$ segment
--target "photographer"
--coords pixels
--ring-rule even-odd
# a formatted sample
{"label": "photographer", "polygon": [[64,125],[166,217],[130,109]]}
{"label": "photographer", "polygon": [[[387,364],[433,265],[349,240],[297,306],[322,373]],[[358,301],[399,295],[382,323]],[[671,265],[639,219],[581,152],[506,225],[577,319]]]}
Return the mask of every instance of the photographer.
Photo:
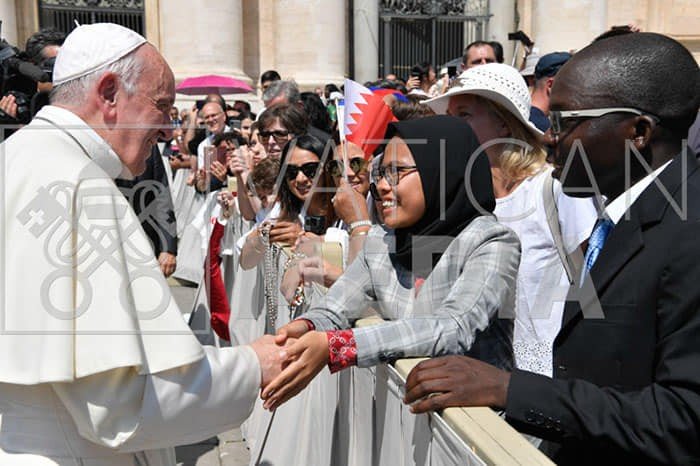
{"label": "photographer", "polygon": [[17,124],[26,124],[39,109],[48,103],[48,95],[52,88],[51,82],[55,58],[65,38],[64,34],[54,29],[48,28],[35,33],[27,40],[25,52],[21,52],[4,40],[0,42],[0,67],[2,71],[2,80],[0,87],[0,123],[12,125]]}

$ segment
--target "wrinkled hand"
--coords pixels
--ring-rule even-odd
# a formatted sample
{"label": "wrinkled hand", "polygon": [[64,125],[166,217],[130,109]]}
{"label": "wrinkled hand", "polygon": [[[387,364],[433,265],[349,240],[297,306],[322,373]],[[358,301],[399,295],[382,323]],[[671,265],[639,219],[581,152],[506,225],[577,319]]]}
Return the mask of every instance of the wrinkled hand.
{"label": "wrinkled hand", "polygon": [[264,401],[264,409],[273,410],[303,390],[328,362],[329,352],[326,332],[308,332],[295,342],[283,350],[282,363],[285,367],[277,377],[264,387],[261,397]]}
{"label": "wrinkled hand", "polygon": [[223,218],[227,219],[230,218],[233,213],[235,204],[234,198],[235,199],[234,195],[230,192],[226,190],[222,190],[217,196],[217,202],[221,205]]}
{"label": "wrinkled hand", "polygon": [[275,344],[282,345],[286,344],[287,340],[291,338],[293,339],[297,339],[301,337],[309,331],[307,323],[302,320],[295,320],[288,323],[282,327],[278,329],[275,338]]}
{"label": "wrinkled hand", "polygon": [[175,271],[176,267],[176,256],[168,252],[163,252],[159,253],[158,262],[161,270],[163,274],[166,278],[170,276]]}
{"label": "wrinkled hand", "polygon": [[273,225],[270,231],[270,243],[280,243],[290,245],[294,245],[303,231],[300,224],[297,222],[279,221],[274,225]]}
{"label": "wrinkled hand", "polygon": [[[265,335],[250,343],[251,348],[254,350],[258,358],[261,370],[261,381],[260,388],[262,389],[281,374],[285,348],[275,344],[273,335]],[[297,341],[289,339],[288,345]]]}
{"label": "wrinkled hand", "polygon": [[9,116],[13,118],[17,118],[17,111],[18,107],[16,103],[16,99],[14,95],[9,94],[0,98],[0,109],[4,112]]}
{"label": "wrinkled hand", "polygon": [[362,220],[369,220],[369,214],[365,197],[354,189],[344,178],[340,178],[338,189],[333,198],[333,207],[337,216],[347,224]]}
{"label": "wrinkled hand", "polygon": [[422,413],[428,411],[440,410],[448,407],[487,406],[498,408],[505,408],[508,386],[510,379],[510,373],[475,359],[464,356],[457,356],[453,355],[426,360],[414,367],[407,377],[405,403],[410,404],[412,413]]}
{"label": "wrinkled hand", "polygon": [[222,182],[226,181],[227,177],[227,167],[218,161],[213,161],[210,167],[210,171],[212,175]]}

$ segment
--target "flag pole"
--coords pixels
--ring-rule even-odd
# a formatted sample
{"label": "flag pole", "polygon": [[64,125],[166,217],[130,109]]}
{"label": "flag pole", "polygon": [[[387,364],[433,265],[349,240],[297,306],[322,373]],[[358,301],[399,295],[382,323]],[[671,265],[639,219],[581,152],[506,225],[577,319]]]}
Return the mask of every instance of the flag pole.
{"label": "flag pole", "polygon": [[339,100],[338,98],[335,99],[336,111],[340,141],[342,146],[343,168],[343,172],[342,170],[344,180],[349,183],[348,178],[347,171],[347,167],[349,166],[347,150],[347,141],[345,131],[345,105],[342,106],[342,111],[340,111]]}

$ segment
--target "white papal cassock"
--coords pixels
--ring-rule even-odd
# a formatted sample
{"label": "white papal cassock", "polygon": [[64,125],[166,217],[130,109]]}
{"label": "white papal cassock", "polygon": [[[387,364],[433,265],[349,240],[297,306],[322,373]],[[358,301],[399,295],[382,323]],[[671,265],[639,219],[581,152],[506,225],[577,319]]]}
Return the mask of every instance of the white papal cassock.
{"label": "white papal cassock", "polygon": [[174,465],[174,445],[196,442],[237,425],[250,414],[260,383],[260,368],[254,351],[249,347],[215,349],[201,346],[183,321],[136,216],[112,180],[123,172],[119,158],[102,139],[72,112],[49,105],[41,110],[36,119],[0,145],[0,208],[4,209],[0,246],[2,312],[0,326],[0,464]]}

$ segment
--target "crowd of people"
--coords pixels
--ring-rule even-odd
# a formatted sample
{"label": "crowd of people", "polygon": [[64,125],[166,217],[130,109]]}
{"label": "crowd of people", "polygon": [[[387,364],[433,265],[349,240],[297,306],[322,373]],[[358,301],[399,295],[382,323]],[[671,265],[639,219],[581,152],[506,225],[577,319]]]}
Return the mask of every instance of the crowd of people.
{"label": "crowd of people", "polygon": [[[699,171],[695,156],[700,98],[700,69],[683,45],[663,35],[624,30],[602,35],[581,51],[544,54],[532,69],[520,71],[504,63],[499,43],[478,41],[466,47],[459,75],[420,62],[403,81],[393,74],[364,85],[391,110],[391,121],[377,122],[382,141],[356,141],[349,135],[342,98],[348,106],[348,89],[331,84],[307,93],[272,69],[259,77],[264,109],[254,114],[249,103],[211,94],[188,110],[174,107],[174,79],[162,56],[138,34],[111,24],[77,27],[56,55],[51,102],[29,124],[4,143],[8,180],[7,240],[23,246],[6,251],[5,266],[17,288],[7,287],[6,308],[33,309],[9,322],[30,333],[37,352],[2,364],[0,460],[43,457],[100,459],[148,464],[173,464],[170,446],[198,440],[241,422],[254,462],[269,464],[330,464],[339,460],[334,419],[347,415],[341,396],[348,379],[335,375],[404,358],[429,357],[407,376],[405,401],[416,414],[456,406],[491,406],[557,463],[690,464],[700,460],[700,377],[695,367],[700,358],[696,252],[700,203]],[[32,259],[42,280],[55,264],[41,223],[36,226],[37,196],[46,212],[49,192],[69,213],[44,213],[44,219],[70,219],[58,231],[74,241],[55,250],[75,268],[74,286],[34,289],[36,271],[19,265]],[[194,308],[185,310],[189,330],[170,301],[165,276],[199,287]],[[45,438],[61,437],[62,446],[32,444],[21,406],[34,406]],[[19,160],[37,152],[50,170],[50,180],[37,180]],[[20,332],[0,338],[7,355],[27,343]],[[95,215],[89,195],[108,196],[108,214]],[[107,227],[116,231],[117,245],[102,251],[100,245]],[[383,321],[356,329],[355,322],[371,315]],[[94,249],[111,268],[89,265]],[[93,43],[106,35],[112,39],[106,49]],[[165,304],[148,313],[157,294]],[[115,197],[113,178],[125,196]]]}

